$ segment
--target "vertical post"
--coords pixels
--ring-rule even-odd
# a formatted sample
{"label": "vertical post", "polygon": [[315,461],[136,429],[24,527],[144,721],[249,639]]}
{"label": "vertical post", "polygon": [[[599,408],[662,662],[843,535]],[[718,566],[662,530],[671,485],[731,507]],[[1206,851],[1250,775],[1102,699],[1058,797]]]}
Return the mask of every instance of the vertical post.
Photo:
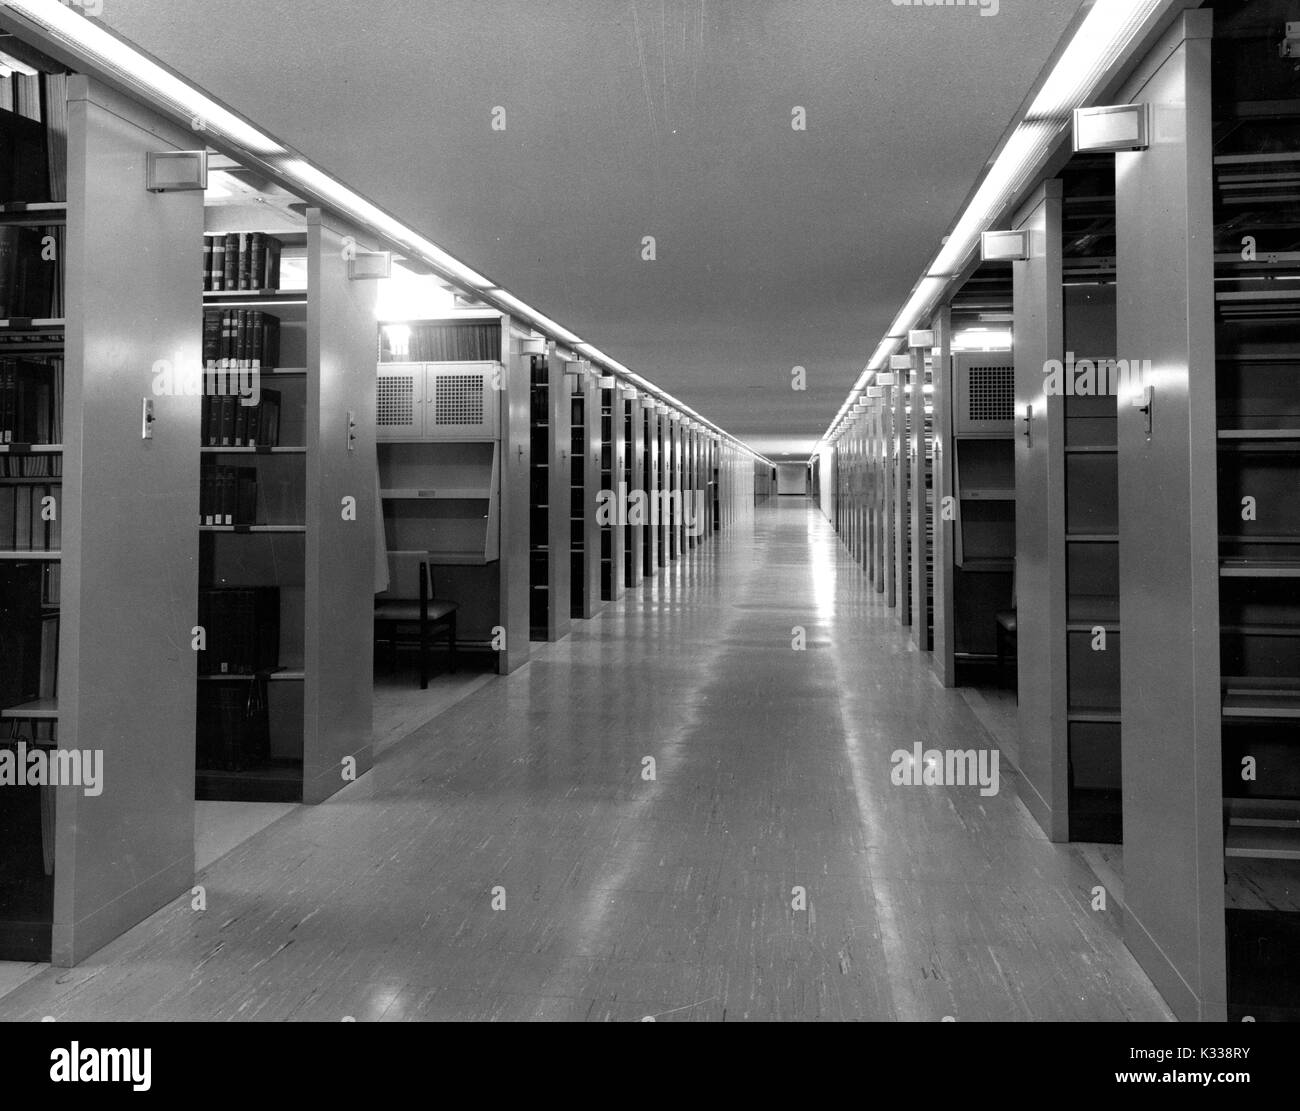
{"label": "vertical post", "polygon": [[1045,363],[1064,359],[1062,182],[1049,179],[1030,198],[1012,222],[1013,228],[1028,232],[1029,259],[1013,263],[1015,398],[1016,587],[1019,717],[1019,769],[1027,783],[1022,798],[1051,841],[1068,841],[1068,734],[1065,552],[1064,397],[1046,392]]}
{"label": "vertical post", "polygon": [[1125,102],[1143,101],[1151,105],[1153,142],[1147,151],[1119,154],[1116,161],[1118,357],[1152,362],[1151,432],[1133,401],[1140,392],[1131,381],[1118,397],[1120,604],[1125,643],[1121,693],[1126,942],[1180,1018],[1221,1021],[1227,1016],[1223,865],[1213,234],[1211,62],[1212,10],[1186,11],[1122,95]]}

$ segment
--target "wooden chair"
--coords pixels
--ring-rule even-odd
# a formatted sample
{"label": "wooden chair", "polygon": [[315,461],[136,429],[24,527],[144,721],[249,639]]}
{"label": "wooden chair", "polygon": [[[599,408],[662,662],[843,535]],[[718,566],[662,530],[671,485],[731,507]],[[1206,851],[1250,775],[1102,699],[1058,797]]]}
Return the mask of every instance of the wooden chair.
{"label": "wooden chair", "polygon": [[386,635],[389,642],[393,669],[396,670],[397,639],[401,627],[417,626],[420,664],[420,689],[427,689],[429,674],[429,650],[438,633],[443,633],[448,643],[450,672],[456,672],[457,602],[436,599],[432,568],[427,552],[389,552],[388,556],[389,568],[389,589],[376,595],[374,617],[377,641]]}

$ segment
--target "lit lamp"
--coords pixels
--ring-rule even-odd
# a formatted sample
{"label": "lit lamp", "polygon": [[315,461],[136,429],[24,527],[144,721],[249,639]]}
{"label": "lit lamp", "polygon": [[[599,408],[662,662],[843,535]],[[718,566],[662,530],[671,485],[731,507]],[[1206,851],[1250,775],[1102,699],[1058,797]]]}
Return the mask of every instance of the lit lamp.
{"label": "lit lamp", "polygon": [[1147,150],[1149,146],[1150,118],[1150,106],[1144,103],[1115,106],[1098,106],[1075,109],[1073,113],[1073,152],[1114,152]]}
{"label": "lit lamp", "polygon": [[981,260],[986,262],[1027,261],[1030,257],[1029,231],[1025,230],[999,230],[983,232],[981,236]]}

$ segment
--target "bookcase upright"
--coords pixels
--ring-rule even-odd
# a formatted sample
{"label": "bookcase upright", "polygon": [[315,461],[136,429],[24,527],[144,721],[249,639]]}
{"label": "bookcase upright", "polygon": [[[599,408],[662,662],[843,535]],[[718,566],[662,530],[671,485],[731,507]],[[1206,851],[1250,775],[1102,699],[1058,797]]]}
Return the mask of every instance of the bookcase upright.
{"label": "bookcase upright", "polygon": [[[184,245],[200,243],[203,215],[200,193],[152,193],[145,188],[145,163],[149,153],[192,148],[193,135],[85,75],[66,79],[67,165],[62,413],[63,442],[25,451],[11,443],[0,459],[61,457],[62,491],[57,503],[62,549],[39,556],[46,565],[57,564],[60,578],[57,697],[4,709],[6,746],[26,742],[92,754],[103,763],[98,791],[72,786],[23,788],[40,792],[40,838],[3,837],[3,871],[11,874],[21,853],[36,861],[46,894],[16,915],[7,906],[0,929],[0,957],[74,964],[190,886],[194,861],[193,776],[194,654],[191,645],[197,567],[192,498],[198,485],[199,396],[167,387],[166,370],[197,365],[200,353],[194,310],[201,292],[199,268]],[[154,421],[142,419],[152,402]]]}
{"label": "bookcase upright", "polygon": [[[207,231],[265,232],[281,238],[305,263],[306,289],[208,292],[204,307],[262,309],[281,318],[281,360],[260,372],[261,394],[272,391],[281,398],[280,443],[200,447],[205,462],[242,465],[255,470],[259,493],[258,522],[235,525],[201,525],[201,580],[204,591],[251,588],[274,591],[279,643],[272,665],[234,676],[212,666],[200,678],[203,711],[197,724],[203,754],[195,785],[199,798],[320,802],[370,767],[376,491],[373,468],[375,395],[369,372],[375,344],[375,283],[350,277],[350,256],[367,248],[364,233],[311,208],[300,225],[246,226],[244,208],[209,208]],[[235,694],[226,700],[247,708],[240,740],[251,744],[253,729],[265,730],[261,752],[237,752],[233,761],[213,760],[203,736],[220,727],[223,702],[212,695],[223,688]]]}

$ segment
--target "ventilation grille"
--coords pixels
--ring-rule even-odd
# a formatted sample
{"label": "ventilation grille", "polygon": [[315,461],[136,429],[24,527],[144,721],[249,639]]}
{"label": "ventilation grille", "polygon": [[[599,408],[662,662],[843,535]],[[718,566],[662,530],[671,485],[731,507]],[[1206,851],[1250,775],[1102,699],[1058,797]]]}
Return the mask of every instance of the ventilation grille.
{"label": "ventilation grille", "polygon": [[486,379],[483,373],[460,373],[456,374],[436,374],[435,379],[434,404],[434,424],[438,426],[480,426],[484,424],[485,411],[484,396]]}
{"label": "ventilation grille", "polygon": [[967,419],[972,422],[1011,422],[1014,415],[1014,366],[974,366],[969,368],[969,381],[967,395]]}
{"label": "ventilation grille", "polygon": [[411,374],[385,374],[378,377],[377,392],[377,427],[411,427],[415,421],[415,376]]}

